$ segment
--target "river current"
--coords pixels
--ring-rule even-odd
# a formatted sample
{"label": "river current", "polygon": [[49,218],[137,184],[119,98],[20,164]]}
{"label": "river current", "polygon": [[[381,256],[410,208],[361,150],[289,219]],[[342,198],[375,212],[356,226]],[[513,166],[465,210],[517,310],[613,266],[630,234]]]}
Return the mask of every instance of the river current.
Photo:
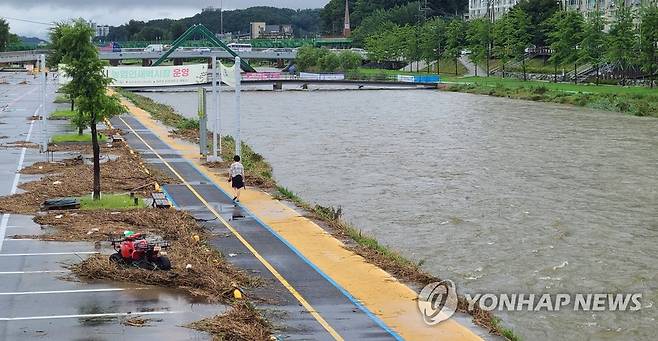
{"label": "river current", "polygon": [[[423,260],[423,268],[439,277],[454,280],[460,293],[642,293],[642,310],[634,312],[579,311],[539,312],[495,312],[503,321],[525,340],[654,340],[658,332],[657,311],[658,292],[658,119],[641,118],[583,108],[430,90],[385,90],[377,91],[319,91],[243,92],[242,97],[242,137],[272,164],[277,181],[311,202],[342,207],[347,220],[415,261]],[[197,95],[190,92],[144,94],[155,100],[170,105],[188,117],[196,115]],[[223,134],[234,133],[233,95],[222,93]]]}

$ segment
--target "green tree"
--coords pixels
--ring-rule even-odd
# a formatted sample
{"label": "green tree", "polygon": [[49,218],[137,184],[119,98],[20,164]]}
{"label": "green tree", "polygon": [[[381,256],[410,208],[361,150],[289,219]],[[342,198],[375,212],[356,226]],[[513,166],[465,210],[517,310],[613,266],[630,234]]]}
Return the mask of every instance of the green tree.
{"label": "green tree", "polygon": [[553,60],[555,64],[574,64],[574,82],[577,83],[577,68],[579,57],[578,47],[582,40],[584,23],[582,15],[578,12],[573,10],[558,12],[552,18],[554,21],[555,29],[548,34],[551,48],[553,52],[549,60]]}
{"label": "green tree", "polygon": [[514,7],[505,15],[508,16],[512,26],[511,35],[508,39],[511,54],[517,61],[521,60],[524,80],[527,80],[526,63],[526,49],[529,47],[532,36],[530,32],[530,19],[527,13],[519,7]]}
{"label": "green tree", "polygon": [[370,36],[366,39],[366,49],[368,50],[369,58],[376,61],[387,61],[396,60],[404,56],[404,50],[405,46],[404,41],[405,38],[404,33],[404,28],[395,26],[395,27],[377,34]]}
{"label": "green tree", "polygon": [[[488,65],[489,51],[491,44],[492,37],[491,36],[491,22],[486,18],[478,18],[469,22],[467,33],[468,48],[471,52],[469,59],[477,65],[487,60],[487,77],[489,70]],[[475,69],[475,75],[477,76],[478,66]]]}
{"label": "green tree", "polygon": [[354,52],[350,51],[343,51],[338,55],[340,67],[341,70],[346,71],[354,70],[362,65],[362,59],[360,55]]}
{"label": "green tree", "polygon": [[649,75],[651,79],[651,87],[653,88],[656,75],[658,71],[658,8],[655,4],[642,9],[640,17],[639,36],[639,42],[640,50],[639,59],[641,70]]}
{"label": "green tree", "polygon": [[304,46],[299,49],[296,60],[296,64],[299,71],[317,71],[319,64],[319,60],[325,55],[330,53],[327,49],[315,48],[311,46]]}
{"label": "green tree", "polygon": [[493,26],[493,50],[495,57],[499,60],[501,65],[503,78],[505,78],[505,66],[513,57],[511,36],[512,36],[514,29],[513,24],[508,15],[504,15],[503,17],[495,21]]}
{"label": "green tree", "polygon": [[560,10],[559,1],[551,0],[520,0],[515,7],[522,10],[529,15],[529,32],[531,36],[531,43],[537,46],[547,46],[547,39],[545,31],[541,28],[543,23],[551,17],[555,13]]}
{"label": "green tree", "polygon": [[68,94],[76,96],[76,107],[79,117],[84,118],[91,129],[93,156],[93,200],[99,200],[101,191],[100,166],[100,148],[98,139],[97,124],[106,119],[119,114],[127,110],[121,105],[118,96],[107,96],[107,87],[112,80],[105,76],[103,62],[99,59],[98,52],[92,41],[94,33],[87,23],[82,20],[78,20],[71,24],[63,26],[59,43],[64,52],[62,60],[66,65],[63,70],[71,80],[65,87]]}
{"label": "green tree", "polygon": [[444,57],[449,59],[454,60],[455,68],[455,75],[458,75],[458,59],[461,55],[461,51],[464,49],[466,40],[465,25],[463,21],[459,19],[452,19],[448,24],[446,30],[446,46],[443,52]]}
{"label": "green tree", "polygon": [[428,64],[428,73],[429,71],[431,61],[435,61],[437,66],[437,73],[440,73],[440,60],[442,51],[446,45],[445,40],[446,22],[441,18],[435,18],[425,22],[421,28],[420,41],[420,50],[421,58]]}
{"label": "green tree", "polygon": [[620,68],[624,73],[628,70],[633,63],[635,56],[633,49],[635,41],[634,23],[633,25],[634,14],[632,8],[625,5],[625,1],[617,1],[616,6],[615,15],[608,34],[608,47],[606,57],[607,61],[615,66]]}
{"label": "green tree", "polygon": [[328,52],[319,58],[318,63],[318,68],[323,72],[335,72],[341,66],[339,56],[334,53]]}
{"label": "green tree", "polygon": [[596,84],[599,85],[600,75],[600,67],[604,60],[604,56],[606,48],[606,35],[604,31],[605,25],[605,20],[601,11],[596,11],[589,14],[584,26],[582,40],[580,44],[579,59],[578,59],[580,63],[591,64],[596,68]]}
{"label": "green tree", "polygon": [[0,52],[2,52],[6,51],[8,45],[10,40],[10,36],[9,25],[4,19],[0,18]]}

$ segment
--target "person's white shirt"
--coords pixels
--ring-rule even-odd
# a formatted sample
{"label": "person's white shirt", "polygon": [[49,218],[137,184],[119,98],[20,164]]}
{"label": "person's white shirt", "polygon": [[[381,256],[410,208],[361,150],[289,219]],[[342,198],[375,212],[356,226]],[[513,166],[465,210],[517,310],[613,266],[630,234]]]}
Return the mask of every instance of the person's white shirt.
{"label": "person's white shirt", "polygon": [[229,173],[230,177],[233,178],[238,175],[241,175],[243,179],[245,178],[244,173],[244,169],[243,165],[239,162],[235,162],[230,166]]}

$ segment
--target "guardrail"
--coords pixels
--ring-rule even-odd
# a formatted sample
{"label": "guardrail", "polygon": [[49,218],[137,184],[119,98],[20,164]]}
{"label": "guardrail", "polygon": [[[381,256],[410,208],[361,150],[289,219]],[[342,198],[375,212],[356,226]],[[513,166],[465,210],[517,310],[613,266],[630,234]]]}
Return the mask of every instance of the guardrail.
{"label": "guardrail", "polygon": [[47,54],[51,51],[47,50],[32,50],[30,51],[24,51],[2,52],[0,54],[0,63],[8,63],[27,62],[34,61],[38,60],[41,54]]}
{"label": "guardrail", "polygon": [[[142,50],[140,51],[123,51],[129,49],[124,49],[120,52],[101,51],[99,54],[101,59],[108,60],[141,59],[158,59],[164,52],[146,52]],[[205,51],[185,50],[175,50],[169,57],[169,59],[182,58],[208,58],[215,56],[219,58],[233,58],[226,50],[216,50]],[[276,60],[281,59],[288,60],[295,59],[298,53],[294,51],[288,52],[276,52],[263,50],[261,51],[252,51],[238,52],[241,58],[248,59],[271,59]]]}

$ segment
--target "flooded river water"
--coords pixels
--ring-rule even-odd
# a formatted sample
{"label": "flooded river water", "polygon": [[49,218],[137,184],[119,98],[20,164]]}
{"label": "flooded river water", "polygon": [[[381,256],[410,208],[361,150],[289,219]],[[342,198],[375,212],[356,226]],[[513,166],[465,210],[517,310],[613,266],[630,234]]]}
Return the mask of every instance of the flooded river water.
{"label": "flooded river water", "polygon": [[[243,138],[272,163],[276,180],[310,202],[343,207],[346,219],[414,260],[423,260],[425,270],[456,283],[460,293],[593,293],[642,292],[642,310],[638,312],[526,312],[496,312],[505,323],[526,340],[654,340],[658,331],[658,312],[655,306],[658,296],[658,121],[575,107],[446,92],[440,91],[363,91],[245,92],[242,96]],[[196,113],[195,93],[146,93],[153,99],[170,105],[189,117]],[[223,93],[224,127],[233,126],[233,99],[229,93]]]}

